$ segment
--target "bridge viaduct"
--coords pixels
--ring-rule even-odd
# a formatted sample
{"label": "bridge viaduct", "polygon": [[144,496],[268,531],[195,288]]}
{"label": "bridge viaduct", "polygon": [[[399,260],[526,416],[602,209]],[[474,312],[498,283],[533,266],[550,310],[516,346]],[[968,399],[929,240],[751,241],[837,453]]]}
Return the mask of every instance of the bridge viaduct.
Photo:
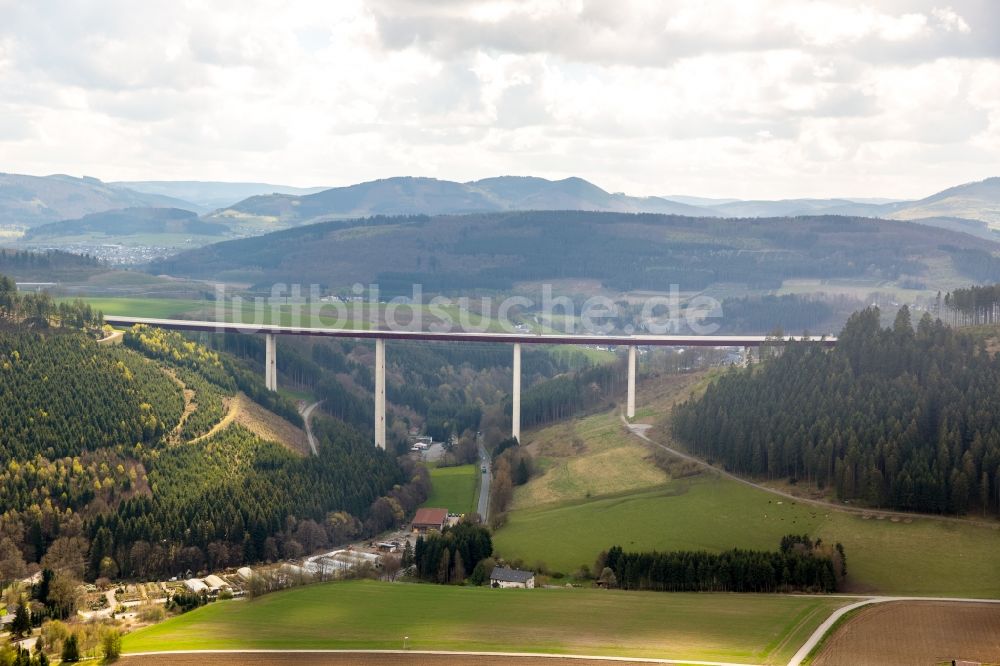
{"label": "bridge viaduct", "polygon": [[362,330],[281,326],[117,316],[105,316],[105,321],[114,326],[124,327],[140,324],[166,329],[195,332],[259,334],[265,335],[265,385],[270,390],[277,391],[276,337],[281,335],[368,339],[375,340],[375,446],[386,449],[385,362],[385,344],[392,340],[507,343],[513,345],[512,436],[520,440],[521,358],[521,344],[625,346],[628,350],[627,417],[635,416],[635,395],[637,347],[644,346],[701,347],[757,347],[767,344],[782,344],[797,340],[808,340],[830,346],[836,344],[836,339],[825,337],[783,337],[727,335],[717,336],[601,335],[504,333]]}

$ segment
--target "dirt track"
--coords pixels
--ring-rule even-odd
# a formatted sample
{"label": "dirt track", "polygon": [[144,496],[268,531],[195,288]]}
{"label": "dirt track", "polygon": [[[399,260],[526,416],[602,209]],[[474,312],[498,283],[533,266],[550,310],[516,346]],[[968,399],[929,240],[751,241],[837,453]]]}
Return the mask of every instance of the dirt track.
{"label": "dirt track", "polygon": [[829,666],[877,664],[881,666],[912,666],[927,664],[951,663],[951,659],[965,659],[975,662],[1000,663],[1000,604],[984,604],[929,601],[900,601],[874,605],[860,611],[843,625],[827,640],[813,666]]}
{"label": "dirt track", "polygon": [[236,666],[240,665],[259,666],[275,664],[279,666],[303,665],[312,666],[437,666],[625,666],[630,664],[648,666],[648,663],[638,662],[559,658],[555,657],[530,657],[406,654],[331,653],[323,654],[287,653],[247,653],[211,654],[202,653],[198,654],[171,654],[158,656],[124,657],[118,662],[124,666]]}

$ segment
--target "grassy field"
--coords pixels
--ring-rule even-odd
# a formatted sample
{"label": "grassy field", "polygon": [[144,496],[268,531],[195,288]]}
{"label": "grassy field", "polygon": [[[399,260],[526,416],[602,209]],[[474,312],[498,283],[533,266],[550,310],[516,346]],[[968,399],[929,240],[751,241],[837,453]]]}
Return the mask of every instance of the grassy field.
{"label": "grassy field", "polygon": [[[527,445],[541,474],[535,475],[529,483],[515,489],[514,508],[527,508],[557,501],[581,499],[648,487],[667,482],[670,476],[653,464],[649,447],[623,429],[617,408],[604,412],[564,421],[549,426],[527,430],[522,438]],[[664,375],[642,385],[644,405],[637,412],[637,421],[643,417],[663,414],[675,401],[704,384],[704,372],[681,375]]]}
{"label": "grassy field", "polygon": [[410,649],[517,651],[661,657],[755,663],[785,663],[808,634],[834,609],[848,600],[805,596],[644,593],[582,589],[495,590],[479,588],[356,581],[314,585],[272,594],[253,601],[218,602],[124,637],[124,652],[190,649],[243,649],[322,648],[398,649],[406,635]]}
{"label": "grassy field", "polygon": [[[455,326],[461,324],[493,332],[505,332],[499,321],[485,317],[475,312],[461,311],[457,305],[445,306],[407,306],[395,307],[391,305],[362,303],[337,304],[323,303],[316,308],[314,321],[310,321],[312,312],[308,306],[304,307],[298,319],[293,319],[291,305],[282,305],[275,308],[268,304],[257,305],[251,297],[236,304],[227,300],[222,315],[223,320],[248,324],[269,325],[306,325],[352,329],[373,329],[373,321],[384,327],[389,310],[394,307],[396,323],[408,326],[414,316],[420,316],[423,328],[449,319]],[[84,297],[91,305],[107,314],[152,317],[185,317],[213,320],[218,319],[216,301],[201,301],[173,298],[101,297]],[[592,350],[594,359],[606,360],[606,354]]]}
{"label": "grassy field", "polygon": [[1000,531],[994,528],[917,518],[896,521],[875,519],[793,502],[733,481],[702,475],[645,489],[585,500],[568,501],[511,511],[507,524],[493,537],[497,551],[507,558],[519,557],[529,564],[544,561],[551,569],[570,573],[582,564],[591,565],[600,551],[616,544],[632,550],[706,549],[716,551],[734,547],[776,549],[781,536],[790,533],[807,533],[831,542],[842,542],[846,549],[851,587],[856,591],[896,594],[1000,597]]}
{"label": "grassy field", "polygon": [[625,432],[616,412],[608,412],[563,422],[542,429],[529,432],[524,437],[539,469],[543,472],[527,484],[516,489],[513,507],[530,507],[555,501],[579,499],[664,483],[670,478],[647,461],[649,449],[638,440]]}
{"label": "grassy field", "polygon": [[423,506],[442,508],[446,508],[453,513],[463,513],[474,512],[477,507],[477,501],[476,492],[480,470],[478,465],[463,465],[459,466],[439,468],[435,467],[430,469],[432,485],[431,495]]}
{"label": "grassy field", "polygon": [[[192,311],[198,311],[205,307],[205,301],[163,298],[128,298],[106,297],[93,297],[84,299],[94,308],[101,311],[106,315],[115,315],[157,318],[167,318],[178,317]],[[72,298],[58,300],[72,301]]]}

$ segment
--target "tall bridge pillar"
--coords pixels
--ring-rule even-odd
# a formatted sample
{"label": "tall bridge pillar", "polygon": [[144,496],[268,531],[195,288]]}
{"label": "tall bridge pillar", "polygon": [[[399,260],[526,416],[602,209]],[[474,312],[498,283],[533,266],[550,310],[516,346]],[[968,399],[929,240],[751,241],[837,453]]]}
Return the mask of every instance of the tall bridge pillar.
{"label": "tall bridge pillar", "polygon": [[514,343],[513,348],[513,379],[512,402],[512,437],[516,439],[520,442],[521,410],[521,343]]}
{"label": "tall bridge pillar", "polygon": [[269,333],[265,335],[265,386],[268,390],[277,391],[276,356],[276,338],[274,334]]}
{"label": "tall bridge pillar", "polygon": [[386,432],[385,373],[385,340],[381,338],[376,338],[375,355],[375,444],[377,448],[386,450]]}
{"label": "tall bridge pillar", "polygon": [[626,416],[630,419],[634,418],[635,414],[636,369],[637,363],[637,350],[635,345],[628,346],[628,374],[627,397],[627,407]]}

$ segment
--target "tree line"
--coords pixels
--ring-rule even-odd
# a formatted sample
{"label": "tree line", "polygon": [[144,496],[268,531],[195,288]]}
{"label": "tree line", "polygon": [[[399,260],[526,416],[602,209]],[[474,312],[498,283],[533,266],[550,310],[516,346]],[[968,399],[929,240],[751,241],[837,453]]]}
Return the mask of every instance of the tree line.
{"label": "tree line", "polygon": [[599,555],[597,566],[601,574],[599,581],[603,585],[630,590],[761,593],[786,592],[835,592],[846,573],[846,558],[841,543],[831,548],[804,535],[789,535],[783,538],[779,551],[734,549],[716,553],[704,551],[626,552],[618,545]]}
{"label": "tree line", "polygon": [[946,293],[944,297],[944,305],[950,311],[952,324],[965,326],[972,325],[994,324],[1000,321],[1000,285],[992,284],[959,289]]}

